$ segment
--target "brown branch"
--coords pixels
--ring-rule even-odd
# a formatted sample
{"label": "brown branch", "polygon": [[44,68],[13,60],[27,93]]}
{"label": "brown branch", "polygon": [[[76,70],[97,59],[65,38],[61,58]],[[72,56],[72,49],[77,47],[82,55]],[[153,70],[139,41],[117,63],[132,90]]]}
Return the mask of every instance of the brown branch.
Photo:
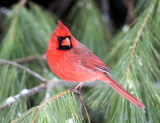
{"label": "brown branch", "polygon": [[[64,91],[57,95],[48,100],[42,104],[37,107],[37,109],[34,109],[27,113],[23,115],[17,119],[12,122],[13,123],[15,123],[19,120],[32,113],[35,111],[37,111],[34,118],[33,117],[32,123],[34,123],[39,113],[40,108],[44,107],[44,105],[45,105],[52,101],[57,99],[58,98],[62,96],[64,96],[64,94],[68,93],[71,91],[67,90],[65,91]],[[88,113],[83,101],[81,96],[79,96],[79,98],[84,108],[86,115],[88,119],[88,122],[91,123]]]}
{"label": "brown branch", "polygon": [[43,77],[39,74],[24,66],[16,63],[17,62],[13,62],[6,60],[4,60],[0,59],[0,63],[11,65],[21,69],[25,71],[31,75],[35,77],[41,81],[45,83],[48,81],[47,79]]}
{"label": "brown branch", "polygon": [[71,91],[68,90],[64,91],[53,97],[45,102],[38,107],[42,107],[47,104],[51,101],[55,100],[60,97],[69,92]]}
{"label": "brown branch", "polygon": [[37,61],[41,60],[45,60],[46,58],[46,54],[44,54],[42,55],[30,56],[25,58],[17,59],[14,60],[14,62],[18,63],[31,62],[29,61],[39,60]]}
{"label": "brown branch", "polygon": [[[19,99],[22,99],[34,94],[42,90],[42,89],[46,89],[47,86],[48,90],[47,88],[46,93],[45,99],[48,99],[50,96],[50,92],[53,87],[60,86],[74,86],[78,83],[70,82],[69,82],[59,79],[49,80],[43,77],[37,73],[24,66],[21,65],[14,62],[9,61],[0,59],[0,63],[5,64],[11,65],[21,69],[27,72],[33,76],[37,78],[46,84],[42,84],[31,89],[25,89],[23,90],[18,94],[14,96],[9,97],[0,107],[0,111],[1,111],[6,108],[10,106]],[[96,81],[92,83],[86,83],[83,85],[87,87],[91,87],[95,86],[97,82]]]}
{"label": "brown branch", "polygon": [[[71,91],[68,90],[66,91],[64,91],[53,97],[42,104],[37,107],[37,109],[34,109],[29,112],[28,113],[23,115],[17,119],[12,122],[13,123],[14,123],[28,115],[32,113],[37,110],[37,111],[41,109],[40,108],[44,107],[44,105],[45,105],[54,100],[55,100],[60,97],[69,92]],[[36,120],[35,118],[34,121]],[[36,112],[36,114],[37,114],[37,113]]]}
{"label": "brown branch", "polygon": [[[77,84],[77,82],[70,82],[59,79],[57,79],[57,78],[53,80],[49,80],[43,77],[37,73],[26,67],[15,62],[10,61],[6,60],[0,59],[0,63],[5,64],[11,65],[21,69],[25,71],[31,75],[37,78],[41,81],[45,83],[50,81],[54,81],[55,82],[56,80],[56,84],[57,82],[59,86],[67,86],[65,87],[69,86],[73,85],[73,86]],[[87,87],[94,87],[98,81],[95,81],[91,83],[85,83],[84,85]],[[68,84],[69,83],[71,84]]]}
{"label": "brown branch", "polygon": [[38,108],[34,118],[33,119],[31,123],[35,123],[37,117],[39,113],[39,108]]}
{"label": "brown branch", "polygon": [[85,111],[88,121],[88,123],[91,123],[89,115],[86,108],[81,96],[81,95],[80,93],[79,98]]}
{"label": "brown branch", "polygon": [[25,114],[20,117],[12,122],[13,123],[17,122],[18,120],[23,118],[28,115],[37,110],[38,109],[34,109]]}
{"label": "brown branch", "polygon": [[137,45],[139,39],[144,29],[144,27],[146,24],[149,18],[149,16],[150,16],[153,9],[153,6],[152,6],[146,17],[143,22],[141,26],[140,30],[139,30],[134,42],[130,57],[129,62],[126,73],[127,78],[128,78],[131,65],[131,63],[133,59],[134,55]]}

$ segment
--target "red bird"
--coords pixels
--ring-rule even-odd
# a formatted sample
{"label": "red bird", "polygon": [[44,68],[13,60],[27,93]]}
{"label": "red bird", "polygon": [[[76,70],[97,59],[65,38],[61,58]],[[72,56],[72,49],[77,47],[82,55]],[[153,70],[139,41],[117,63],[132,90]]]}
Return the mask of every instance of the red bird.
{"label": "red bird", "polygon": [[91,51],[85,46],[76,40],[71,34],[68,28],[59,20],[58,21],[58,26],[50,37],[48,43],[47,54],[46,52],[47,61],[52,71],[59,77],[64,80],[68,81],[77,82],[81,82],[74,88],[76,89],[82,86],[83,82],[91,82],[95,80],[99,80],[109,84],[109,85],[125,98],[136,106],[144,109],[144,105],[135,98],[124,89],[116,82],[106,74],[111,72],[105,63],[102,62],[100,58],[99,58]]}

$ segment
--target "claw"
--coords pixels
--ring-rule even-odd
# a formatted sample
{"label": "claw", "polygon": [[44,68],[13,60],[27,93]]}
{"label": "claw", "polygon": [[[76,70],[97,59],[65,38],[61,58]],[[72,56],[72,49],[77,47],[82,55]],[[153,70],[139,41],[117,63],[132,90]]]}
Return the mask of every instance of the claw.
{"label": "claw", "polygon": [[79,96],[80,94],[80,90],[78,89],[72,88],[67,89],[72,92],[76,95]]}
{"label": "claw", "polygon": [[83,84],[83,82],[79,83],[76,87],[72,88],[67,89],[72,92],[79,97],[81,94],[81,88]]}

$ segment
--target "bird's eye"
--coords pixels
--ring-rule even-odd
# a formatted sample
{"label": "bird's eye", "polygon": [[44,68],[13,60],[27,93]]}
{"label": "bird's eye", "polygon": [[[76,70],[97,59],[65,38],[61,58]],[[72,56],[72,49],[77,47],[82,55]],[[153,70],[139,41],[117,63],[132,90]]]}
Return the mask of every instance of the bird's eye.
{"label": "bird's eye", "polygon": [[62,37],[57,37],[57,40],[60,42],[62,42],[63,38],[62,40]]}

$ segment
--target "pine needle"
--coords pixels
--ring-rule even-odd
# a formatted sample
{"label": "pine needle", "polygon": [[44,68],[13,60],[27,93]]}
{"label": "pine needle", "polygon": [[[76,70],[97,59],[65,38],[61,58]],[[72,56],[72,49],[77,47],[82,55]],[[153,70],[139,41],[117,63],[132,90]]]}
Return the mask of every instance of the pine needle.
{"label": "pine needle", "polygon": [[144,22],[143,22],[141,27],[134,42],[130,57],[129,62],[126,73],[127,79],[128,79],[130,69],[132,60],[134,55],[134,53],[136,49],[137,43],[139,39],[146,24],[149,18],[149,17],[151,14],[153,10],[154,6],[152,5],[146,17],[145,18]]}

